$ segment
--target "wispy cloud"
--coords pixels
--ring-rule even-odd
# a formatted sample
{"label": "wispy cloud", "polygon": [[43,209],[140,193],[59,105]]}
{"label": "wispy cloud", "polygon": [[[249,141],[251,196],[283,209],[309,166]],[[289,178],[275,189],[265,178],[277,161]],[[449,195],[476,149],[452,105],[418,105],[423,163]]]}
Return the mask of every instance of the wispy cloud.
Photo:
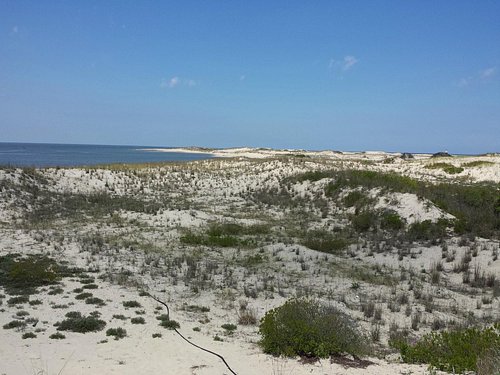
{"label": "wispy cloud", "polygon": [[487,79],[490,77],[494,76],[496,73],[496,67],[492,67],[485,69],[481,71],[480,72],[480,77],[483,79]]}
{"label": "wispy cloud", "polygon": [[173,88],[179,84],[179,78],[175,76],[170,79],[168,83],[168,87]]}
{"label": "wispy cloud", "polygon": [[475,74],[470,76],[461,78],[457,83],[457,86],[462,87],[466,87],[476,83],[481,82],[487,81],[489,80],[496,75],[497,71],[497,67],[495,66],[483,69],[479,71]]}
{"label": "wispy cloud", "polygon": [[350,56],[345,56],[343,62],[342,66],[342,70],[346,71],[350,69],[356,64],[357,64],[359,60],[354,57],[349,55]]}
{"label": "wispy cloud", "polygon": [[343,73],[348,71],[354,67],[359,61],[360,60],[351,55],[347,55],[340,59],[341,60],[331,58],[329,64],[329,69],[333,71],[337,71],[339,73]]}
{"label": "wispy cloud", "polygon": [[160,87],[163,88],[168,88],[172,89],[179,86],[183,85],[185,86],[192,87],[197,86],[198,82],[192,79],[182,79],[178,76],[174,76],[169,79],[162,79],[160,83]]}
{"label": "wispy cloud", "polygon": [[9,34],[10,35],[12,36],[17,34],[19,33],[19,29],[18,25],[15,25],[10,29]]}

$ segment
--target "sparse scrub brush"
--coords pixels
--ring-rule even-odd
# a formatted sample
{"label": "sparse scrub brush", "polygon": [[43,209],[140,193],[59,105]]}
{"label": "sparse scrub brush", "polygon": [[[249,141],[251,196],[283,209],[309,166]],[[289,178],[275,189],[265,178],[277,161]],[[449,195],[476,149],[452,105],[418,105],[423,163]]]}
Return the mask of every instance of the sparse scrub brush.
{"label": "sparse scrub brush", "polygon": [[498,368],[499,361],[496,357],[500,349],[500,323],[487,328],[470,328],[427,334],[414,345],[409,344],[403,340],[397,342],[393,342],[392,345],[400,350],[403,360],[409,363],[426,363],[440,370],[449,372],[460,373],[468,371],[476,371],[483,374],[497,374],[494,372],[485,372],[487,369]]}
{"label": "sparse scrub brush", "polygon": [[265,352],[269,354],[291,356],[301,355],[311,357],[326,357],[333,354],[346,353],[356,356],[365,354],[368,349],[364,343],[365,339],[358,330],[354,322],[348,316],[331,306],[324,305],[316,301],[304,299],[294,299],[288,301],[283,305],[267,312],[262,320],[259,328],[262,338],[260,344]]}

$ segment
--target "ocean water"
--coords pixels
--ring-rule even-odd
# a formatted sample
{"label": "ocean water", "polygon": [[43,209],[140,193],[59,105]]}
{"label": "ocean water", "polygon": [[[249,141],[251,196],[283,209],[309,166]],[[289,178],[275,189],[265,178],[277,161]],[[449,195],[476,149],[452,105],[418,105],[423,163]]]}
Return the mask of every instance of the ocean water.
{"label": "ocean water", "polygon": [[141,163],[171,161],[185,161],[207,159],[213,157],[209,154],[189,153],[163,152],[152,151],[153,147],[141,146],[86,145],[60,144],[25,143],[4,143],[0,142],[0,165],[27,167],[83,166],[116,163]]}

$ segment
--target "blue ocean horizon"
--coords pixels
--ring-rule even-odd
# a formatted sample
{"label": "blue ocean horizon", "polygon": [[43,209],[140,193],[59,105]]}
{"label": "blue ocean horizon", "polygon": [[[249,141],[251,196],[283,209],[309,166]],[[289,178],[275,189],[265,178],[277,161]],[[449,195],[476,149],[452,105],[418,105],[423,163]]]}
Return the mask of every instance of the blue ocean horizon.
{"label": "blue ocean horizon", "polygon": [[35,143],[0,142],[0,166],[27,167],[66,167],[89,166],[105,164],[121,164],[168,162],[200,160],[212,158],[211,154],[176,152],[159,152],[154,150],[161,148],[167,149],[172,147],[129,145],[99,145],[77,144]]}

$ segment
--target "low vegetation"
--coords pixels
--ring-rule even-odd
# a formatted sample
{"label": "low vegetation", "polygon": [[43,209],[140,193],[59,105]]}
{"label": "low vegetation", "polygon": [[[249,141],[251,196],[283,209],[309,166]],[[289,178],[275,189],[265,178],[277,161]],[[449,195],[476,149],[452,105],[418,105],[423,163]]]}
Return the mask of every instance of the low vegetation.
{"label": "low vegetation", "polygon": [[100,331],[106,326],[106,322],[102,320],[96,318],[92,316],[84,316],[80,315],[72,318],[68,318],[60,322],[57,327],[57,330],[62,331],[70,331],[79,333],[83,333]]}
{"label": "low vegetation", "polygon": [[264,352],[278,356],[282,355],[290,357],[296,356],[315,357],[322,358],[343,353],[348,353],[355,356],[366,354],[368,349],[364,343],[365,339],[359,331],[354,322],[348,316],[331,306],[324,305],[314,300],[295,299],[287,301],[284,305],[267,312],[260,324],[259,330],[262,336],[260,343]]}
{"label": "low vegetation", "polygon": [[500,322],[490,327],[484,328],[465,328],[452,331],[446,331],[430,333],[421,338],[418,342],[412,345],[403,340],[397,340],[390,343],[395,347],[399,349],[402,357],[405,362],[414,363],[426,363],[440,370],[457,373],[461,373],[467,371],[478,371],[478,364],[491,360],[490,356],[499,352],[500,348]]}
{"label": "low vegetation", "polygon": [[3,286],[9,294],[31,294],[35,292],[36,288],[47,285],[54,284],[60,277],[58,264],[53,260],[45,256],[32,255],[24,258],[17,254],[10,254],[8,255],[0,256],[0,286]]}
{"label": "low vegetation", "polygon": [[127,336],[127,331],[124,329],[120,327],[116,328],[109,328],[106,332],[106,336],[111,336],[115,338],[115,340],[118,340]]}

